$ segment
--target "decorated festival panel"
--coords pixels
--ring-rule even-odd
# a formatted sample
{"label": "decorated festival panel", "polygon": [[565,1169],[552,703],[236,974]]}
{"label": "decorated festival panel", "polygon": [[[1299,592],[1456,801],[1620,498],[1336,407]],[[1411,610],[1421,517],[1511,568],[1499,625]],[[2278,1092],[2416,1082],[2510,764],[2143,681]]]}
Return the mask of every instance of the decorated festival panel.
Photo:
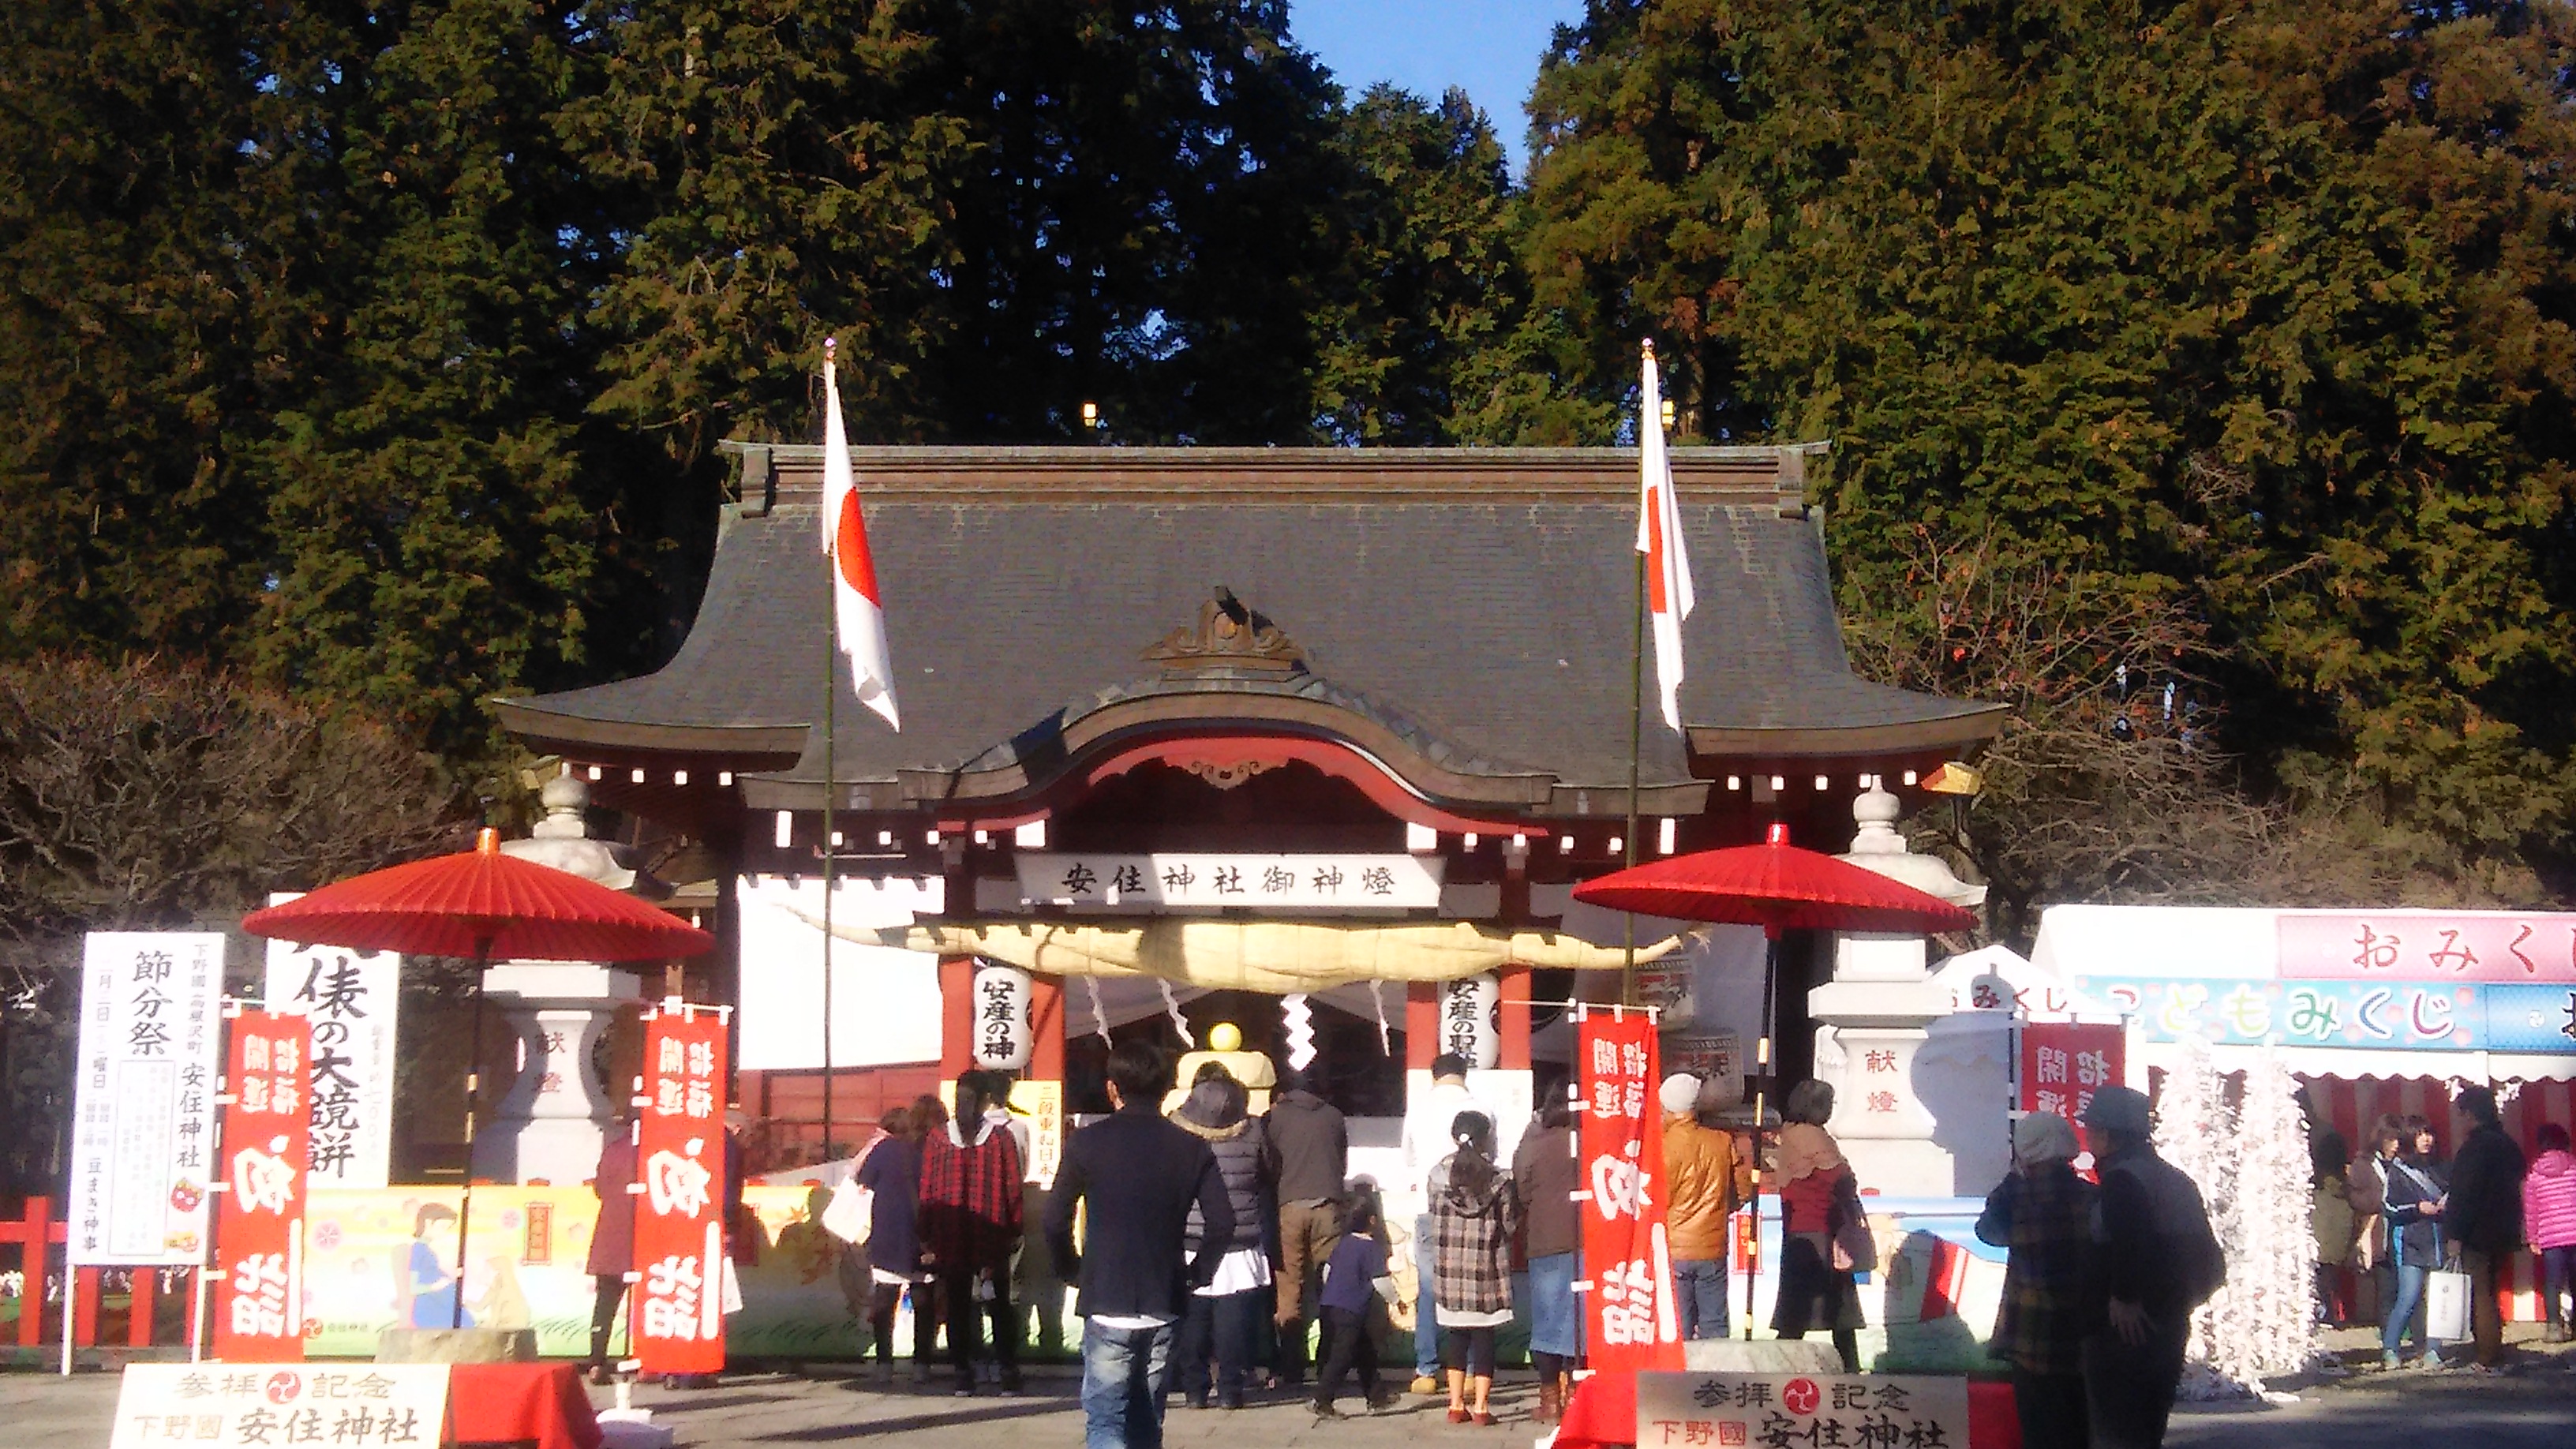
{"label": "decorated festival panel", "polygon": [[724,1366],[726,1242],[725,1150],[723,1112],[727,1068],[725,1016],[721,1010],[672,1004],[647,1013],[644,1068],[637,1105],[638,1202],[635,1231],[635,1354],[644,1373],[714,1373]]}
{"label": "decorated festival panel", "polygon": [[208,1188],[215,1175],[213,1135],[224,937],[216,933],[92,932],[86,937],[70,1166],[69,1262],[73,1265],[196,1267],[207,1261]]}
{"label": "decorated festival panel", "polygon": [[1659,1042],[1649,1014],[1578,1008],[1579,1128],[1582,1258],[1588,1277],[1585,1297],[1586,1341],[1593,1370],[1607,1372],[1679,1369],[1683,1360],[1664,1217],[1662,1141],[1656,1099]]}
{"label": "decorated festival panel", "polygon": [[245,1010],[231,1021],[222,1140],[226,1199],[217,1217],[217,1279],[213,1347],[216,1358],[236,1362],[292,1362],[304,1358],[304,1234],[309,1123],[307,1097],[310,1032],[303,1016]]}

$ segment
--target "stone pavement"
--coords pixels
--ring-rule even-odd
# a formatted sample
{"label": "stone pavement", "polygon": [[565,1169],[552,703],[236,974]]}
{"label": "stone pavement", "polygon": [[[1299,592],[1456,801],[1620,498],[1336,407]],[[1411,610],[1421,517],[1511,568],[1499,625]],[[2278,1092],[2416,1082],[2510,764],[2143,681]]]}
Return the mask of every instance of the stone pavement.
{"label": "stone pavement", "polygon": [[[2168,1442],[2179,1449],[2421,1449],[2431,1443],[2465,1449],[2568,1449],[2576,1440],[2576,1356],[2526,1350],[2512,1373],[2496,1378],[2408,1370],[2293,1383],[2299,1402],[2277,1406],[2185,1406],[2176,1413]],[[808,1377],[779,1373],[730,1374],[715,1390],[640,1389],[635,1400],[675,1430],[682,1446],[784,1449],[899,1436],[909,1449],[999,1449],[999,1445],[1079,1447],[1083,1425],[1069,1368],[1032,1373],[1026,1397],[955,1399],[942,1388],[879,1387],[832,1367]],[[1524,1385],[1506,1385],[1494,1397],[1503,1422],[1488,1430],[1445,1423],[1442,1400],[1410,1396],[1391,1412],[1320,1424],[1297,1402],[1282,1396],[1239,1412],[1172,1410],[1166,1425],[1170,1449],[1253,1449],[1257,1446],[1409,1449],[1428,1443],[1465,1449],[1524,1449],[1538,1434],[1526,1417],[1533,1393]],[[118,1382],[112,1373],[85,1372],[68,1379],[22,1370],[0,1375],[0,1445],[103,1449]],[[593,1390],[594,1401],[606,1407],[610,1391]]]}

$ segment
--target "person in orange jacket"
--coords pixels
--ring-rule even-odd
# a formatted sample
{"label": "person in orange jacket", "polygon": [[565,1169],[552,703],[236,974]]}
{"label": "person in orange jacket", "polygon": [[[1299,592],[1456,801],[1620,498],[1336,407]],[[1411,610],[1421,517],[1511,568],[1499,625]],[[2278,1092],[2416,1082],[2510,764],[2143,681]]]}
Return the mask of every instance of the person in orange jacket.
{"label": "person in orange jacket", "polygon": [[1664,1111],[1664,1160],[1667,1233],[1672,1258],[1673,1292],[1684,1339],[1724,1339],[1729,1330],[1727,1240],[1730,1215],[1743,1198],[1750,1172],[1749,1155],[1738,1151],[1732,1134],[1716,1125],[1722,1113],[1735,1104],[1726,1079],[1713,1078],[1704,1083],[1686,1072],[1666,1077],[1658,1095]]}

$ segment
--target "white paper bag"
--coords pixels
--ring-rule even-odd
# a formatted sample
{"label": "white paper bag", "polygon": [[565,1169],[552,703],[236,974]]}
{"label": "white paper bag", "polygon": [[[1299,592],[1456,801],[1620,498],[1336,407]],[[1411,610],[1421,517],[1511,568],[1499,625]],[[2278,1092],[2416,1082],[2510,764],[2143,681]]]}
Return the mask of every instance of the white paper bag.
{"label": "white paper bag", "polygon": [[2433,1341],[2450,1342],[2465,1340],[2471,1336],[2470,1276],[2459,1271],[2438,1270],[2429,1273],[2425,1292],[2427,1337]]}
{"label": "white paper bag", "polygon": [[853,1246],[864,1245],[870,1237],[873,1213],[873,1191],[859,1186],[854,1179],[845,1179],[834,1188],[820,1219],[821,1226],[839,1240]]}

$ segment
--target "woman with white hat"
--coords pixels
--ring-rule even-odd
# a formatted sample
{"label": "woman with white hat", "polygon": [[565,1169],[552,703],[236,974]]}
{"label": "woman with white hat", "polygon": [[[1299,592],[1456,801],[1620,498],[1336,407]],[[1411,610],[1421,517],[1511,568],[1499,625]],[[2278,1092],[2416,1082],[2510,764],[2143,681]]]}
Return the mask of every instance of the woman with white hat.
{"label": "woman with white hat", "polygon": [[2092,1219],[2099,1192],[2071,1166],[2080,1148],[2072,1126],[2055,1112],[2035,1112],[2013,1123],[2014,1170],[1989,1196],[1975,1231],[1983,1242],[2008,1249],[2002,1301],[1987,1352],[2008,1364],[2025,1449],[2084,1449],[2090,1439],[2080,1352],[2089,1321],[2093,1252]]}

